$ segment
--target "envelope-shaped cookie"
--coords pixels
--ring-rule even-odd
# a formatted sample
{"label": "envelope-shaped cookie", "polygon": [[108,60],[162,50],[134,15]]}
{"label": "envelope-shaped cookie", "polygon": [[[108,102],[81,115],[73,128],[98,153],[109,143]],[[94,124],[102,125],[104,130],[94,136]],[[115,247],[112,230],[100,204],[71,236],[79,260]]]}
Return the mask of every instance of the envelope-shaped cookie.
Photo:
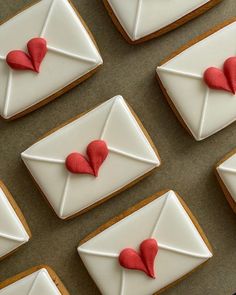
{"label": "envelope-shaped cookie", "polygon": [[3,295],[70,295],[59,278],[56,274],[50,267],[46,266],[39,266],[28,270],[13,277],[1,283],[0,284],[0,294]]}
{"label": "envelope-shaped cookie", "polygon": [[235,82],[231,74],[235,67],[236,41],[234,37],[236,33],[236,21],[226,23],[204,35],[198,38],[183,48],[179,50],[177,54],[173,55],[164,62],[157,69],[158,78],[164,93],[167,99],[180,120],[191,133],[196,140],[201,140],[206,138],[224,128],[236,120],[236,101],[235,92],[233,85]]}
{"label": "envelope-shaped cookie", "polygon": [[1,260],[10,254],[22,245],[28,242],[31,236],[29,228],[20,210],[10,193],[2,182],[0,182],[0,260]]}
{"label": "envelope-shaped cookie", "polygon": [[83,22],[77,11],[68,0],[42,0],[29,7],[4,23],[0,27],[0,74],[1,78],[0,95],[0,116],[5,119],[13,119],[39,107],[70,89],[87,78],[102,64],[102,60],[91,34]]}
{"label": "envelope-shaped cookie", "polygon": [[234,148],[234,150],[227,154],[216,166],[216,175],[218,180],[227,199],[234,212],[236,213],[236,151]]}
{"label": "envelope-shaped cookie", "polygon": [[92,110],[53,132],[38,142],[22,153],[22,158],[28,169],[34,178],[40,189],[44,194],[58,216],[64,220],[97,204],[112,196],[143,177],[152,170],[161,164],[156,150],[145,130],[121,96],[116,96]]}
{"label": "envelope-shaped cookie", "polygon": [[211,249],[207,240],[199,226],[189,210],[182,200],[172,191],[167,191],[156,195],[142,202],[103,226],[83,240],[78,248],[78,252],[86,267],[89,273],[102,293],[108,295],[142,295],[159,294],[160,291],[182,278],[212,257]]}
{"label": "envelope-shaped cookie", "polygon": [[129,43],[139,43],[161,35],[181,25],[211,8],[213,6],[220,2],[222,0],[180,0],[182,1],[176,0],[167,1],[159,0],[103,0],[105,5],[115,24]]}

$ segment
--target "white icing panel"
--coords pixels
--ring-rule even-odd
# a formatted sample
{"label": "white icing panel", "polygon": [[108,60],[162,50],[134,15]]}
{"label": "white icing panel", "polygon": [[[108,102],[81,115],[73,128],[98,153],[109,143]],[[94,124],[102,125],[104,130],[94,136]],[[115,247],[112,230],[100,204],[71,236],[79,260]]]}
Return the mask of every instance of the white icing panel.
{"label": "white icing panel", "polygon": [[234,37],[236,33],[236,22],[234,22],[187,49],[164,64],[157,68],[157,73],[170,98],[186,124],[196,140],[202,140],[219,131],[235,121],[236,113],[236,96],[224,91],[209,89],[203,80],[203,75],[205,70],[210,67],[215,67],[222,68],[226,59],[236,54],[236,41]]}
{"label": "white icing panel", "polygon": [[[120,295],[146,295],[153,294],[187,274],[211,257],[212,255],[195,226],[173,191],[169,191],[163,195],[107,229],[85,243],[78,248],[78,252],[90,274],[100,290],[102,294],[111,295],[115,294]],[[151,237],[157,240],[159,248],[155,261],[156,279],[151,279],[142,272],[124,269],[119,265],[118,258],[120,251],[128,247],[138,250],[139,246],[142,241]]]}
{"label": "white icing panel", "polygon": [[[161,164],[156,154],[139,125],[121,96],[116,96],[79,118],[38,142],[31,147],[22,154],[22,159],[59,217],[64,219],[88,207],[98,201],[108,196],[122,188]],[[69,173],[65,166],[65,159],[72,152],[76,151],[85,154],[87,146],[92,140],[103,139],[108,144],[109,154],[99,171],[99,177],[95,177],[90,175],[74,174]]]}
{"label": "white icing panel", "polygon": [[[7,119],[23,111],[53,94],[88,73],[102,63],[101,57],[96,47],[76,13],[67,0],[41,0],[41,1],[22,12],[0,26],[0,41],[2,44],[0,51],[0,73],[2,73],[2,80],[0,91],[0,112],[1,116]],[[44,37],[47,41],[48,51],[41,65],[40,74],[30,71],[17,71],[9,68],[5,61],[5,57],[9,51],[18,49],[25,50],[27,42],[34,37]]]}
{"label": "white icing panel", "polygon": [[13,208],[7,198],[2,189],[0,187],[0,258],[6,255],[14,250],[29,240],[29,237],[24,227]]}

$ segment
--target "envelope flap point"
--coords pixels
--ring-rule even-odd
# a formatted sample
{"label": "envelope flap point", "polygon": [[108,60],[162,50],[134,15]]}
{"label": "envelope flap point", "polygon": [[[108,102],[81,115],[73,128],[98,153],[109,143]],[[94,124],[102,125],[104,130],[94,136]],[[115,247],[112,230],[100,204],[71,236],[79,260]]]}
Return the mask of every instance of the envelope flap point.
{"label": "envelope flap point", "polygon": [[115,100],[107,121],[106,126],[104,130],[103,137],[111,151],[114,149],[117,152],[124,153],[128,156],[139,157],[147,161],[153,161],[157,165],[160,163],[152,147],[141,128],[122,97],[118,96]]}
{"label": "envelope flap point", "polygon": [[49,48],[55,48],[59,54],[66,53],[67,56],[76,59],[76,55],[82,57],[79,61],[84,60],[84,62],[94,63],[96,64],[102,62],[101,58],[88,32],[84,26],[79,16],[75,10],[67,0],[52,0],[54,1],[52,5],[51,12],[48,18],[47,24],[45,30],[44,36],[48,42]]}

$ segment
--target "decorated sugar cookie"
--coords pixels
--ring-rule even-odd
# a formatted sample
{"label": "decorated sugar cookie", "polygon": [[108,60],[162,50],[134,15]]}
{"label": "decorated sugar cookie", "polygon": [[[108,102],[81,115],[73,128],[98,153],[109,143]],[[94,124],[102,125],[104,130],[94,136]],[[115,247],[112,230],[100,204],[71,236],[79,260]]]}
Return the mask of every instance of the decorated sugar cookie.
{"label": "decorated sugar cookie", "polygon": [[69,295],[69,293],[59,278],[56,274],[50,267],[42,265],[42,266],[35,267],[17,275],[7,280],[0,283],[0,294],[3,295],[14,295],[12,294],[27,295]]}
{"label": "decorated sugar cookie", "polygon": [[236,41],[234,37],[236,33],[236,22],[234,20],[223,24],[196,39],[163,62],[157,68],[157,75],[160,85],[167,100],[181,122],[184,126],[193,136],[197,140],[202,140],[221,130],[236,120],[236,98],[235,94],[236,86]]}
{"label": "decorated sugar cookie", "polygon": [[49,134],[22,153],[22,159],[44,195],[58,216],[63,219],[66,219],[86,211],[96,205],[101,203],[142,178],[160,165],[160,160],[156,149],[150,138],[142,125],[125,101],[121,96],[116,96],[85,114],[78,117]]}
{"label": "decorated sugar cookie", "polygon": [[217,178],[228,201],[234,212],[236,213],[236,151],[234,148],[234,150],[227,154],[216,166],[216,174]]}
{"label": "decorated sugar cookie", "polygon": [[5,119],[14,119],[27,113],[45,104],[86,79],[95,72],[102,63],[102,59],[91,34],[86,27],[77,11],[68,0],[41,0],[16,15],[4,23],[0,25],[0,75],[1,79],[0,98],[0,116]]}
{"label": "decorated sugar cookie", "polygon": [[173,191],[165,191],[157,194],[145,200],[104,225],[91,234],[80,243],[78,248],[78,252],[86,268],[98,287],[101,293],[109,295],[117,294],[128,295],[138,295],[157,294],[175,283],[182,278],[189,274],[212,257],[212,251],[208,241],[200,227],[182,199]]}
{"label": "decorated sugar cookie", "polygon": [[8,256],[21,246],[29,241],[31,234],[30,230],[22,213],[17,205],[14,200],[12,196],[3,183],[0,180],[0,260]]}
{"label": "decorated sugar cookie", "polygon": [[104,3],[114,23],[125,38],[130,43],[140,43],[161,35],[176,28],[181,25],[203,13],[221,1],[222,0],[181,0],[181,2],[178,0],[124,0],[103,0]]}

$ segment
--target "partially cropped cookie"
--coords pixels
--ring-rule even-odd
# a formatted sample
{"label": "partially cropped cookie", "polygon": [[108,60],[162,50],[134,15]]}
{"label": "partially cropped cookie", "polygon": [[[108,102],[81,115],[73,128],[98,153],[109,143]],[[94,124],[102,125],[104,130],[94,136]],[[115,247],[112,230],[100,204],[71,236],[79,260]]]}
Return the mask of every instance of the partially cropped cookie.
{"label": "partially cropped cookie", "polygon": [[49,202],[51,206],[60,218],[66,219],[79,214],[97,205],[133,184],[142,178],[160,165],[160,160],[156,148],[139,120],[121,96],[116,96],[100,105],[87,113],[77,117],[59,128],[51,132],[22,153],[22,159],[42,192]]}
{"label": "partially cropped cookie", "polygon": [[233,150],[224,157],[216,166],[216,175],[218,180],[227,199],[234,212],[236,213],[236,150]]}
{"label": "partially cropped cookie", "polygon": [[2,260],[24,244],[28,242],[31,236],[31,232],[23,215],[19,208],[15,202],[12,196],[3,183],[0,180],[0,260]]}
{"label": "partially cropped cookie", "polygon": [[167,100],[180,121],[196,140],[202,140],[221,130],[236,120],[236,101],[235,97],[236,85],[235,75],[236,55],[236,23],[235,19],[218,26],[207,33],[194,40],[179,50],[164,61],[157,68],[157,75],[160,85]]}
{"label": "partially cropped cookie", "polygon": [[111,295],[117,294],[128,295],[137,295],[158,294],[189,274],[212,257],[212,251],[208,241],[196,220],[182,199],[173,191],[167,191],[158,193],[135,206],[114,219],[108,222],[90,235],[81,242],[78,248],[78,252],[88,271],[102,294]]}
{"label": "partially cropped cookie", "polygon": [[161,35],[176,28],[203,13],[221,1],[222,0],[180,0],[182,1],[176,0],[167,1],[161,0],[107,0],[103,0],[104,3],[114,23],[125,38],[130,43],[140,43]]}
{"label": "partially cropped cookie", "polygon": [[79,14],[70,1],[66,0],[41,0],[32,5],[0,25],[0,74],[1,78],[0,99],[0,116],[5,119],[14,119],[36,109],[62,94],[86,79],[94,73],[103,62],[95,42],[91,34],[81,18]]}
{"label": "partially cropped cookie", "polygon": [[46,266],[39,266],[28,270],[13,277],[1,283],[0,284],[0,294],[3,295],[61,295],[69,295],[69,293],[59,278],[56,274],[50,267]]}

